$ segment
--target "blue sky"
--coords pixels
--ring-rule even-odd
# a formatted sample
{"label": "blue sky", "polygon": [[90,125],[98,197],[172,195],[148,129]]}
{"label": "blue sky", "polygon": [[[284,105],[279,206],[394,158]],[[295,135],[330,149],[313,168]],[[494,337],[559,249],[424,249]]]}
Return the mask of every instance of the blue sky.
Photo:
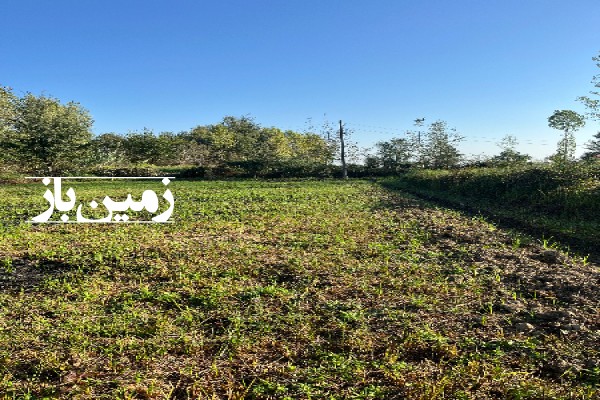
{"label": "blue sky", "polygon": [[[465,153],[498,153],[495,143],[508,133],[520,139],[519,149],[540,158],[554,152],[560,133],[547,127],[547,118],[556,109],[585,110],[574,99],[591,91],[591,78],[600,72],[591,58],[600,52],[600,0],[575,0],[571,2],[552,0],[406,0],[384,1],[323,0],[167,1],[4,0],[0,5],[0,84],[12,87],[18,93],[49,94],[66,102],[74,99],[90,111],[95,120],[94,133],[127,132],[147,127],[157,132],[186,130],[195,126],[219,122],[226,115],[252,115],[261,125],[302,130],[308,117],[315,122],[344,120],[355,131],[352,138],[364,146],[394,137],[401,137],[415,118],[425,117],[427,123],[442,118],[467,138],[460,148]],[[600,127],[600,123],[591,121],[577,136],[580,153],[584,144]]]}

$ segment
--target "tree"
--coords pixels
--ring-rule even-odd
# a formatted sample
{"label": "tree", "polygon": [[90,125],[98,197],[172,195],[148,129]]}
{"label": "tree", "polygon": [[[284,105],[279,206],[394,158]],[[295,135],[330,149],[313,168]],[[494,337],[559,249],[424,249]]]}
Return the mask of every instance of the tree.
{"label": "tree", "polygon": [[177,135],[185,144],[180,150],[180,162],[183,164],[193,164],[201,166],[205,166],[209,157],[209,153],[208,146],[200,141],[201,133],[208,128],[205,127],[197,127],[191,130],[179,132]]}
{"label": "tree", "polygon": [[412,146],[409,140],[404,138],[394,138],[388,141],[383,141],[376,143],[376,155],[380,165],[385,169],[389,171],[397,171],[401,165],[409,163],[412,156]]}
{"label": "tree", "polygon": [[460,136],[455,129],[449,129],[445,121],[438,120],[430,125],[427,131],[424,135],[424,140],[422,143],[422,148],[421,159],[425,167],[434,169],[445,168],[450,168],[456,166],[461,160],[462,156],[455,145],[464,139]]}
{"label": "tree", "polygon": [[104,133],[94,138],[91,143],[92,159],[93,163],[98,164],[119,164],[125,161],[125,153],[124,144],[125,140],[122,136],[115,133]]}
{"label": "tree", "polygon": [[259,129],[255,145],[254,154],[249,154],[248,159],[254,159],[261,162],[270,163],[289,159],[292,155],[291,149],[288,138],[282,130],[274,127],[268,128],[263,127]]}
{"label": "tree", "polygon": [[499,155],[492,157],[489,161],[495,164],[503,166],[510,165],[517,163],[523,163],[532,159],[529,155],[520,153],[516,149],[518,142],[516,137],[511,135],[506,135],[501,141],[498,145],[502,150],[502,151]]}
{"label": "tree", "polygon": [[[582,96],[577,99],[587,107],[587,114],[589,118],[596,121],[600,121],[600,89],[600,74],[593,77],[591,82],[596,90],[591,90],[589,93],[590,96]],[[600,154],[600,132],[594,135],[595,140],[589,141],[586,146],[587,152],[581,157],[584,159],[597,159]],[[596,66],[600,69],[600,53],[598,56],[591,58],[596,62]]]}
{"label": "tree", "polygon": [[[590,118],[594,120],[600,121],[600,90],[593,90],[589,92],[590,96],[582,96],[577,99],[583,103],[586,107],[588,111],[587,113]],[[600,74],[593,77],[591,82],[595,88],[600,89]],[[591,58],[596,62],[596,66],[600,68],[600,53],[598,56]]]}
{"label": "tree", "polygon": [[308,163],[329,164],[334,157],[326,140],[318,134],[312,133],[300,133],[292,131],[284,131],[291,154],[291,159],[298,161],[303,161]]}
{"label": "tree", "polygon": [[158,156],[154,161],[157,165],[178,165],[185,161],[185,149],[191,145],[182,134],[175,134],[172,132],[162,132],[157,136]]}
{"label": "tree", "polygon": [[249,117],[237,117],[226,116],[219,124],[204,126],[198,126],[184,134],[192,150],[190,155],[196,164],[211,168],[232,164],[242,168],[263,169],[284,162],[291,162],[296,165],[307,164],[325,164],[330,162],[332,158],[331,149],[327,141],[322,137],[314,133],[298,133],[290,130],[286,131],[273,127],[267,128],[261,126]]}
{"label": "tree", "polygon": [[18,97],[12,93],[12,88],[0,86],[0,162],[14,162],[18,155],[18,142],[15,127],[17,112],[17,105]]}
{"label": "tree", "polygon": [[365,167],[369,170],[377,170],[381,168],[382,166],[380,158],[374,155],[368,154],[365,158],[364,163]]}
{"label": "tree", "polygon": [[156,164],[160,157],[160,147],[158,139],[151,130],[144,128],[142,132],[131,132],[126,135],[123,145],[126,157],[130,163],[145,163]]}
{"label": "tree", "polygon": [[81,107],[78,103],[70,102],[64,105],[58,100],[51,97],[41,96],[37,97],[29,93],[16,102],[16,116],[13,127],[16,141],[13,146],[17,149],[20,161],[34,170],[51,173],[60,172],[79,167],[88,159],[86,155],[92,135],[91,128],[93,121],[88,111]]}
{"label": "tree", "polygon": [[553,158],[559,162],[566,163],[573,160],[576,147],[575,137],[573,133],[585,125],[585,117],[572,110],[555,110],[553,114],[548,119],[548,124],[550,127],[564,132],[563,138],[559,142],[557,152]]}
{"label": "tree", "polygon": [[228,131],[229,131],[234,140],[233,143],[233,151],[230,155],[231,157],[231,161],[246,161],[256,159],[256,152],[260,139],[261,126],[255,122],[253,118],[249,116],[243,116],[238,118],[231,116],[225,116],[220,124],[220,125]]}
{"label": "tree", "polygon": [[591,160],[600,158],[600,131],[593,136],[595,138],[594,140],[590,140],[586,145],[587,152],[582,155],[582,159],[587,160]]}

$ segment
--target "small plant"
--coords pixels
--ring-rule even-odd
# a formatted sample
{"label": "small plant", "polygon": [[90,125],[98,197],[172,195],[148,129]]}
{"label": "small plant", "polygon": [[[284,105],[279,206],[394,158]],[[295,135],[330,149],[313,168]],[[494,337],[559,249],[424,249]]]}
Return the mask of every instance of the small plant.
{"label": "small plant", "polygon": [[9,274],[11,274],[13,271],[13,262],[12,258],[8,257],[4,257],[4,258],[0,260],[0,269]]}
{"label": "small plant", "polygon": [[552,240],[553,239],[552,237],[548,238],[542,237],[541,241],[542,247],[546,250],[554,250],[558,248],[559,247],[558,243]]}

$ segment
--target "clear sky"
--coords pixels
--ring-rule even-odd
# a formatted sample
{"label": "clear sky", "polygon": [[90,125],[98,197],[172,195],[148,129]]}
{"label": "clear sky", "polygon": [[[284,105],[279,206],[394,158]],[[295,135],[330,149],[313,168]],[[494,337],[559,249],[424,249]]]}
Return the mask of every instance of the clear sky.
{"label": "clear sky", "polygon": [[[556,109],[585,110],[575,99],[591,91],[591,78],[600,72],[591,58],[600,52],[600,0],[361,0],[221,0],[217,1],[89,0],[3,0],[0,4],[0,84],[12,87],[18,93],[50,94],[64,102],[75,100],[87,108],[95,119],[94,132],[129,132],[147,127],[157,132],[186,130],[195,126],[219,122],[226,115],[252,115],[261,125],[302,130],[308,117],[316,122],[344,120],[355,131],[352,138],[364,146],[404,134],[415,118],[425,117],[427,123],[441,118],[468,138],[461,148],[464,153],[498,153],[495,143],[508,133],[520,138],[519,149],[540,158],[553,153],[560,133],[547,127],[547,118]],[[600,127],[599,122],[591,122],[577,134],[579,149]]]}

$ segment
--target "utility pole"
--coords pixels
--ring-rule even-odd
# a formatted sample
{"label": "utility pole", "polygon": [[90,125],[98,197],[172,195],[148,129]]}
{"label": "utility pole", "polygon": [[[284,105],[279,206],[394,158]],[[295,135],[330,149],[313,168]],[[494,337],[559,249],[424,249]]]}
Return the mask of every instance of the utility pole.
{"label": "utility pole", "polygon": [[[421,132],[419,129],[417,132],[417,140],[416,149],[417,157],[416,161],[418,166],[424,166],[421,164],[422,158],[421,136]],[[425,119],[426,118],[418,118],[414,120],[414,125],[419,128],[423,126]]]}
{"label": "utility pole", "polygon": [[342,120],[340,120],[339,123],[340,128],[339,132],[340,138],[340,155],[342,166],[342,178],[344,179],[348,179],[347,168],[345,157],[345,149],[344,136]]}

